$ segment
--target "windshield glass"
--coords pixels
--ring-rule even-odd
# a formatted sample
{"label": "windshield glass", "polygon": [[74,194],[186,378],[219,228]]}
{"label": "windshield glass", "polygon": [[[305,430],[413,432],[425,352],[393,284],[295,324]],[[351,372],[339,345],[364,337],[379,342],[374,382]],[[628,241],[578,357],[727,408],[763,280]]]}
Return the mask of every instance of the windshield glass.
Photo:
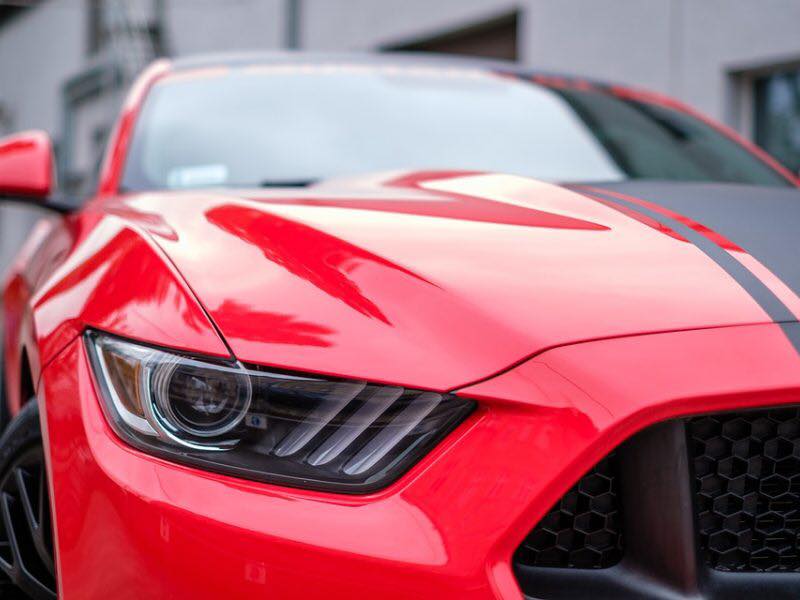
{"label": "windshield glass", "polygon": [[550,181],[567,182],[642,179],[731,182],[768,185],[789,185],[785,178],[709,125],[676,110],[623,98],[598,89],[550,88],[519,77],[467,69],[316,65],[312,66],[268,66],[179,73],[156,84],[148,96],[136,126],[122,184],[124,190],[204,187],[301,185],[332,177],[381,171],[441,169],[491,171],[529,176]]}

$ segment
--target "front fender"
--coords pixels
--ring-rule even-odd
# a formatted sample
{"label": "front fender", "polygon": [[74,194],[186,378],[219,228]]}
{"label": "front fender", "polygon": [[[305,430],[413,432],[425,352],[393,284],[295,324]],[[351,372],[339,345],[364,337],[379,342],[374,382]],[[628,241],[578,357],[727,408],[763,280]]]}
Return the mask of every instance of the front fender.
{"label": "front fender", "polygon": [[102,213],[86,212],[57,222],[50,222],[47,230],[34,232],[39,238],[36,249],[22,251],[4,292],[6,307],[6,380],[9,384],[9,409],[14,415],[22,403],[18,390],[22,354],[27,353],[33,382],[37,382],[42,370],[58,353],[88,326],[144,342],[215,356],[230,356],[229,351],[201,306],[178,272],[143,230],[119,217]]}

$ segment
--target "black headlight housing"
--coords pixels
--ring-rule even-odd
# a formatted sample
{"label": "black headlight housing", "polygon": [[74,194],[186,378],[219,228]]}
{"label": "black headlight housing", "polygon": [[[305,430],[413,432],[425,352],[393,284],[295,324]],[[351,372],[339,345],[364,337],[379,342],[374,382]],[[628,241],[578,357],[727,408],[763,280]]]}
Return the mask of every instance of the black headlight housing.
{"label": "black headlight housing", "polygon": [[235,362],[201,358],[149,346],[94,331],[87,331],[84,340],[101,396],[103,410],[114,431],[133,447],[172,461],[238,477],[310,489],[350,493],[368,493],[387,486],[418,461],[474,409],[474,402],[453,395],[347,380],[272,371]]}

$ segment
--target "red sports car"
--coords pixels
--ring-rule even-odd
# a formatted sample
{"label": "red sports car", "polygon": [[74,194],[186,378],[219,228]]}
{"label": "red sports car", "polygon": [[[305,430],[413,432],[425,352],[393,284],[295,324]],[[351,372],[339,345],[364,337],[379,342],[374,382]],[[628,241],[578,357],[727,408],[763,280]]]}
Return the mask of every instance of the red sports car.
{"label": "red sports car", "polygon": [[795,177],[726,128],[661,95],[583,79],[532,73],[504,63],[408,56],[318,56],[297,54],[199,58],[157,63],[142,75],[124,106],[91,197],[76,209],[53,195],[51,143],[43,132],[26,132],[0,142],[0,193],[55,209],[35,228],[13,265],[4,288],[3,401],[6,427],[0,442],[0,565],[6,597],[81,599],[211,598],[396,599],[719,598],[800,597],[800,192]]}

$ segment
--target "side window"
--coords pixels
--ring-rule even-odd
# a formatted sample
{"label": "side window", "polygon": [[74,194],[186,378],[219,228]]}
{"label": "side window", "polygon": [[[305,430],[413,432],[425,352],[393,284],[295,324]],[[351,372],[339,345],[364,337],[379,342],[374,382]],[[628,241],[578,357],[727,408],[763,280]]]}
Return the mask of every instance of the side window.
{"label": "side window", "polygon": [[756,143],[768,152],[794,173],[800,172],[800,66],[792,69],[757,77],[754,81],[754,103],[755,109],[754,130]]}

